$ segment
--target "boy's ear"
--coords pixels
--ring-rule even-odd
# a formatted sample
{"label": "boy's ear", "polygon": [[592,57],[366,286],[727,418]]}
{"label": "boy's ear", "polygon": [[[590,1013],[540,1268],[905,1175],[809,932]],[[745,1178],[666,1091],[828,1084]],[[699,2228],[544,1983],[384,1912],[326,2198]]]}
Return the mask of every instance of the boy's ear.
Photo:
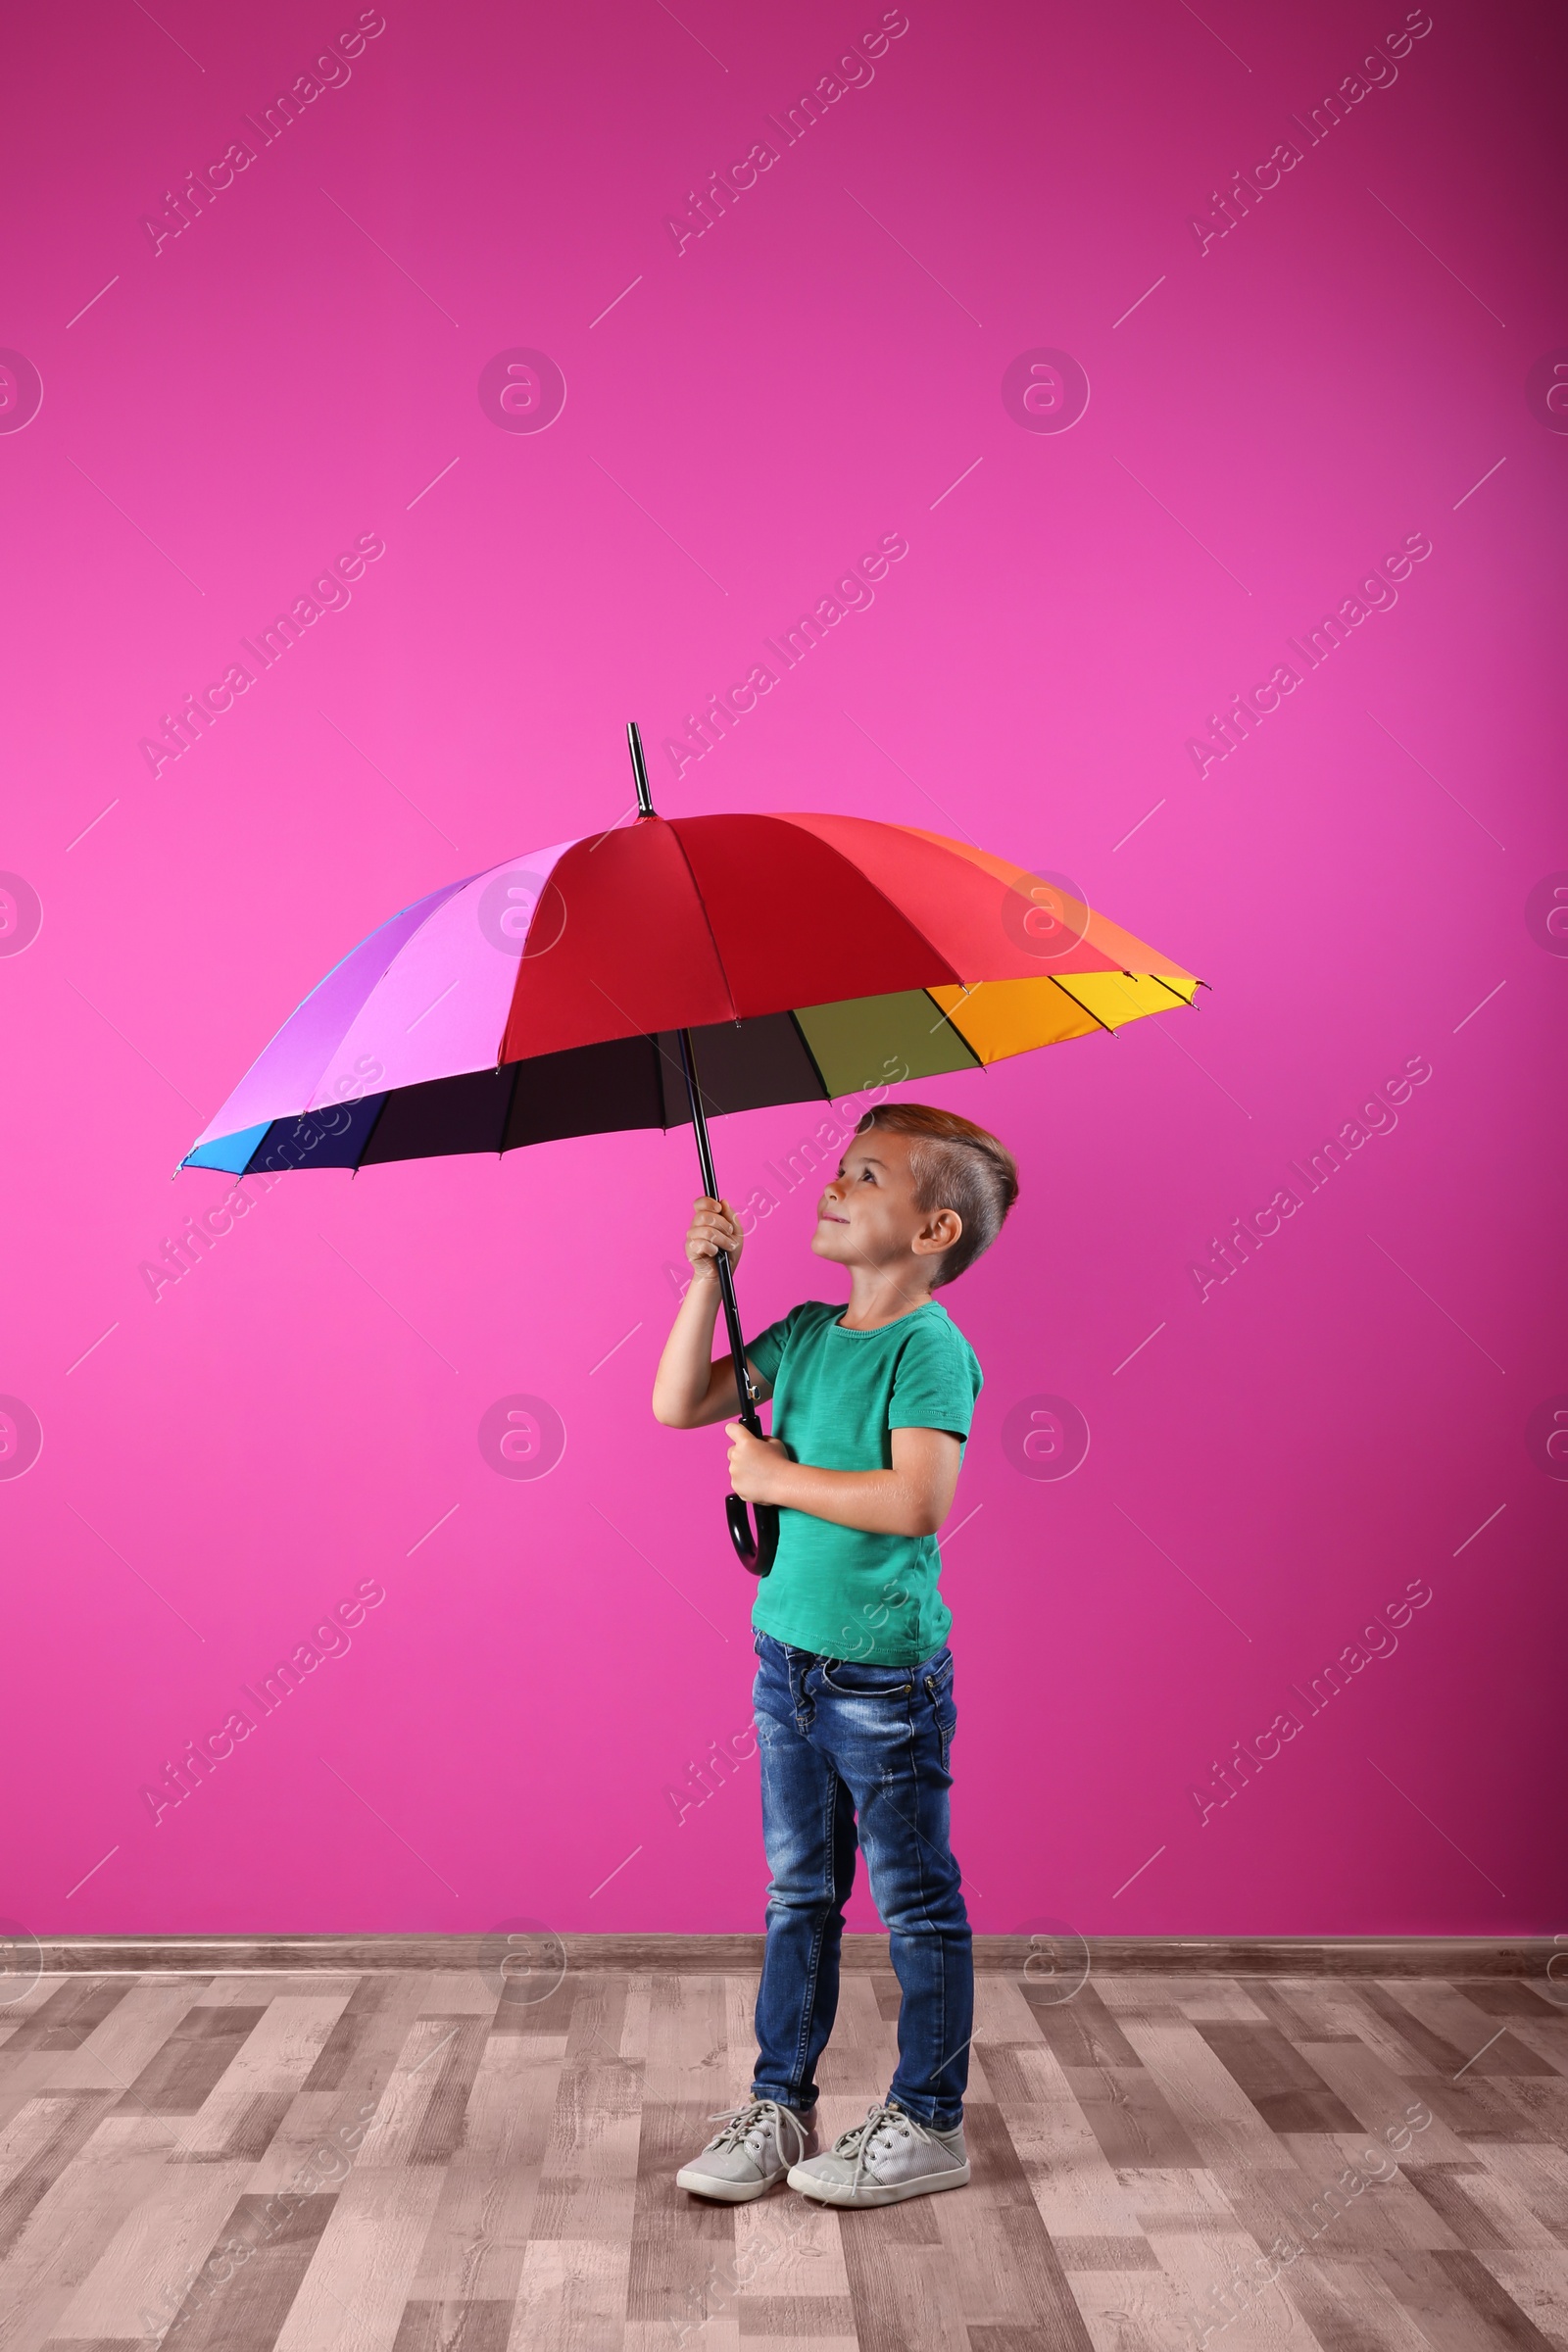
{"label": "boy's ear", "polygon": [[911,1246],[916,1254],[944,1254],[957,1244],[963,1231],[962,1219],[955,1209],[944,1207],[930,1213],[920,1233],[916,1235]]}

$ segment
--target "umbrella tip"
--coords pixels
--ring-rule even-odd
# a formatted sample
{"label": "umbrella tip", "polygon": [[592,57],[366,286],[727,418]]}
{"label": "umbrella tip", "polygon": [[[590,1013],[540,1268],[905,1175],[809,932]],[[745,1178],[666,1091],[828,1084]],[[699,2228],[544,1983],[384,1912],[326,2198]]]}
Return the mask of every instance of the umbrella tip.
{"label": "umbrella tip", "polygon": [[627,723],[627,737],[636,787],[639,817],[652,816],[656,813],[653,806],[640,732],[636,721]]}

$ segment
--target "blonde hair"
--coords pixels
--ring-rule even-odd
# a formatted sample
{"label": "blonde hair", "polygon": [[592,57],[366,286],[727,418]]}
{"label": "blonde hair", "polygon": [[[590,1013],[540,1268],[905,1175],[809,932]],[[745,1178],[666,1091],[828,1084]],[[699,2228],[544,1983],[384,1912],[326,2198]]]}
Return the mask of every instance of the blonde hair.
{"label": "blonde hair", "polygon": [[859,1120],[857,1135],[876,1128],[908,1137],[916,1206],[923,1211],[948,1206],[959,1215],[963,1229],[959,1240],[943,1254],[930,1286],[934,1289],[953,1282],[988,1249],[997,1238],[1019,1193],[1018,1170],[1013,1156],[996,1137],[965,1118],[932,1106],[892,1102],[872,1108]]}

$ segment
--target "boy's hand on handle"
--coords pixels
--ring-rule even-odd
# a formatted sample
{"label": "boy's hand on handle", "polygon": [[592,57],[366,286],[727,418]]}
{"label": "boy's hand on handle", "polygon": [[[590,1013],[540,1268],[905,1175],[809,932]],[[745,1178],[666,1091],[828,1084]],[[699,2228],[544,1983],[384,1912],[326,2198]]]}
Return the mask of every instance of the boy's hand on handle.
{"label": "boy's hand on handle", "polygon": [[755,1438],[739,1420],[725,1423],[725,1432],[730,1441],[728,1467],[733,1492],[751,1504],[776,1502],[777,1466],[792,1460],[781,1438]]}
{"label": "boy's hand on handle", "polygon": [[717,1284],[717,1256],[721,1250],[728,1255],[732,1269],[737,1265],[744,1246],[744,1235],[728,1202],[701,1196],[694,1204],[694,1217],[686,1238],[686,1253],[693,1268],[693,1281]]}

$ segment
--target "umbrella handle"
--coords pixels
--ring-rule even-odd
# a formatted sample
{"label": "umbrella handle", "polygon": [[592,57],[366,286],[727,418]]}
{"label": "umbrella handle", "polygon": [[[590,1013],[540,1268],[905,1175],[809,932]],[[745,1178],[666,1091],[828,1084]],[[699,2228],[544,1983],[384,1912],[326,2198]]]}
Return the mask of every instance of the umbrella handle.
{"label": "umbrella handle", "polygon": [[[726,1498],[726,1519],[734,1548],[742,1566],[758,1578],[771,1573],[779,1537],[778,1506],[755,1505],[756,1537],[744,1498],[733,1494]],[[734,1372],[740,1421],[754,1437],[763,1436],[746,1357],[731,1260],[721,1248],[715,1257],[724,1317]],[[684,1078],[706,1196],[716,1199],[718,1195],[702,1099],[698,1088],[692,1040],[688,1029],[677,1032]],[[629,729],[641,800],[646,789],[640,742],[635,726]]]}
{"label": "umbrella handle", "polygon": [[777,1506],[761,1504],[754,1506],[757,1532],[754,1540],[746,1500],[733,1493],[726,1500],[725,1509],[730,1536],[740,1562],[751,1574],[760,1577],[770,1573],[778,1542],[779,1518]]}

